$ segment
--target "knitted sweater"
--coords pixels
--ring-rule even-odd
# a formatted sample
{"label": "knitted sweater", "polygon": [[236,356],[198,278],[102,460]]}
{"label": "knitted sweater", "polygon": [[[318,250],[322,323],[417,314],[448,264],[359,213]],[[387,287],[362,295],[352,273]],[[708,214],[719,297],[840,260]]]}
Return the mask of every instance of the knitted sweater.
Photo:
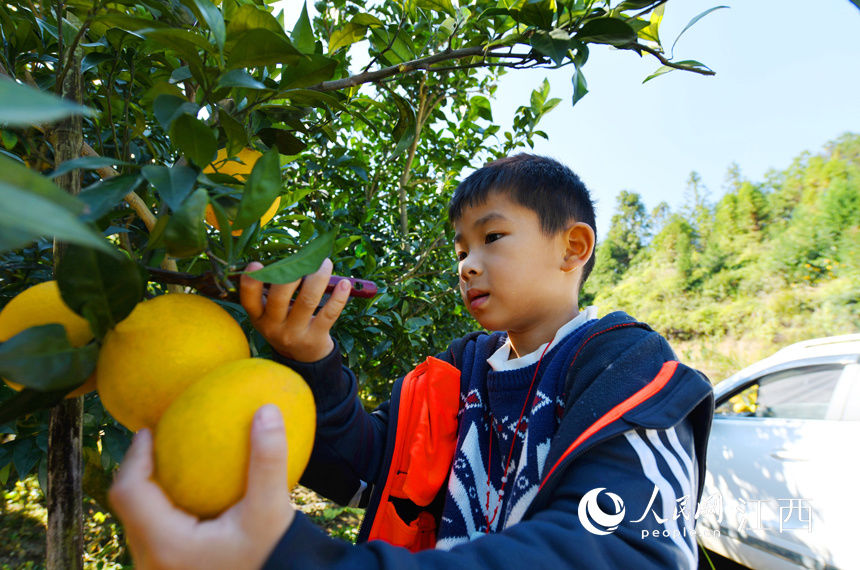
{"label": "knitted sweater", "polygon": [[[438,535],[437,548],[446,550],[489,532],[495,532],[519,521],[538,490],[551,440],[557,429],[564,409],[563,391],[566,369],[565,358],[579,343],[593,322],[577,317],[561,339],[557,339],[550,350],[538,349],[539,360],[521,358],[531,364],[504,370],[493,370],[488,359],[502,350],[490,343],[477,343],[475,351],[467,351],[460,367],[466,389],[461,395],[461,414],[459,419],[458,450],[454,460]],[[502,336],[497,342],[501,344],[506,340]]]}

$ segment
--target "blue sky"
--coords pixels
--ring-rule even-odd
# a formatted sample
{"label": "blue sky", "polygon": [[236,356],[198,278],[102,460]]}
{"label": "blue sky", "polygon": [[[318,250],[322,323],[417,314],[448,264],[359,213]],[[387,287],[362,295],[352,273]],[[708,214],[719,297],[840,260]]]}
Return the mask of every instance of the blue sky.
{"label": "blue sky", "polygon": [[[563,100],[540,124],[550,140],[537,139],[534,152],[557,158],[575,170],[590,188],[597,203],[598,238],[607,234],[617,194],[623,189],[640,193],[649,210],[664,200],[675,210],[682,206],[686,182],[692,170],[700,174],[713,202],[721,196],[727,168],[736,161],[744,177],[758,183],[769,169],[783,170],[802,151],[818,152],[823,144],[846,132],[860,133],[860,11],[849,0],[749,0],[721,2],[730,8],[713,11],[685,33],[675,46],[675,60],[696,59],[718,72],[713,78],[676,70],[645,84],[641,81],[661,65],[652,58],[601,46],[594,47],[584,69],[590,93],[571,108],[571,69],[514,71],[503,78],[493,104],[495,122],[509,129],[517,106],[528,103],[531,90],[548,77],[552,96]],[[668,3],[659,34],[667,51],[683,27],[698,14],[722,3],[702,0],[673,0]],[[302,7],[300,1],[290,0],[274,3],[286,11],[287,29],[291,29]]]}
{"label": "blue sky", "polygon": [[[528,102],[529,92],[547,76],[551,85],[551,96],[564,99],[541,123],[550,140],[537,139],[534,151],[559,159],[579,173],[597,201],[599,237],[607,234],[617,195],[623,189],[639,192],[649,210],[664,200],[676,211],[682,204],[688,175],[694,170],[700,174],[714,201],[722,194],[726,171],[736,161],[744,177],[758,183],[770,168],[782,170],[803,150],[819,151],[823,144],[845,132],[860,133],[860,11],[847,0],[751,0],[725,3],[731,7],[708,14],[681,37],[675,49],[675,60],[695,59],[711,67],[718,75],[709,77],[676,71],[642,84],[642,80],[661,65],[651,58],[609,48],[594,48],[584,69],[590,93],[571,108],[570,73],[569,69],[516,71],[507,75],[501,82],[494,105],[494,121],[509,126],[517,106]],[[666,50],[691,18],[721,3],[696,0],[669,1],[660,32]]]}

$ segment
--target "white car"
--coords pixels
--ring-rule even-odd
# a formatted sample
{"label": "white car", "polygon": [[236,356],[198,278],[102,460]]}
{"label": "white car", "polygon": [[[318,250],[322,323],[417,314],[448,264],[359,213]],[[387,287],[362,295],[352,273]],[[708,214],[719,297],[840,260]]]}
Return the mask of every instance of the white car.
{"label": "white car", "polygon": [[697,534],[704,547],[753,569],[812,568],[860,568],[860,540],[855,525],[860,518],[858,484],[860,440],[860,333],[812,340],[791,345],[726,379],[715,387],[716,409],[708,448],[706,485],[699,507]]}

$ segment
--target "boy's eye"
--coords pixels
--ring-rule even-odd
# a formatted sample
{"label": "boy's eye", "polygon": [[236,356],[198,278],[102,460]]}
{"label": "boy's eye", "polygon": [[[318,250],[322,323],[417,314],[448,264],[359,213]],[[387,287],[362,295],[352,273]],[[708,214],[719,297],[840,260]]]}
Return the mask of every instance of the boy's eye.
{"label": "boy's eye", "polygon": [[488,233],[485,237],[485,243],[491,243],[503,237],[503,234],[499,233]]}

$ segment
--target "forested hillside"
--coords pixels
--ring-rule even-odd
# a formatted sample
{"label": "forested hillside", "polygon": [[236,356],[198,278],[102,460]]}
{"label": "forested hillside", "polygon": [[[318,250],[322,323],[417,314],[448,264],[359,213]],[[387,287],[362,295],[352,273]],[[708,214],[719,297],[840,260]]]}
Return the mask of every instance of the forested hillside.
{"label": "forested hillside", "polygon": [[602,313],[616,309],[625,310],[669,337],[681,358],[702,369],[714,382],[792,342],[814,337],[860,331],[860,134],[844,134],[815,154],[804,152],[782,171],[770,171],[762,181],[745,180],[736,164],[728,170],[724,195],[712,202],[696,173],[690,174],[683,208],[673,212],[665,202],[649,213],[638,194],[631,190],[619,194],[610,232],[599,243],[594,273],[586,284],[584,302],[597,304]]}

